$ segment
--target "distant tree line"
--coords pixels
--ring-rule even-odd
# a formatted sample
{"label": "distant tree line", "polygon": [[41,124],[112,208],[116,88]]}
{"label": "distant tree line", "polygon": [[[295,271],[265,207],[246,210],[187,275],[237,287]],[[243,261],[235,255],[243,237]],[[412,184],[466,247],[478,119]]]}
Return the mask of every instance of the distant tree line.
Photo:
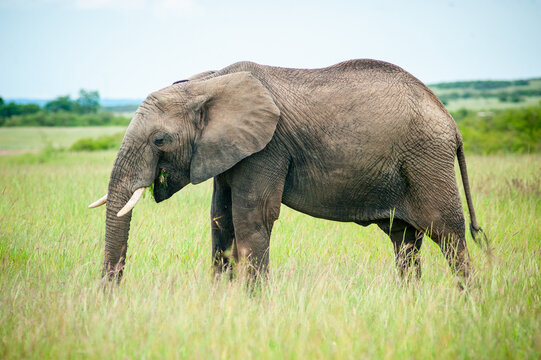
{"label": "distant tree line", "polygon": [[466,81],[454,82],[438,83],[430,85],[430,87],[441,89],[464,89],[487,90],[491,90],[503,88],[513,86],[526,86],[530,84],[530,80],[499,81],[487,80],[489,81]]}
{"label": "distant tree line", "polygon": [[128,125],[129,119],[121,116],[117,116],[110,112],[104,111],[100,108],[100,97],[98,91],[88,91],[81,88],[78,98],[74,100],[68,96],[60,96],[55,99],[48,102],[42,107],[36,104],[18,104],[14,102],[6,103],[0,96],[0,126],[93,126],[116,125]]}
{"label": "distant tree line", "polygon": [[442,103],[446,105],[452,100],[474,98],[498,98],[499,101],[506,102],[520,102],[524,100],[524,97],[533,96],[541,96],[541,89],[515,89],[517,90],[507,91],[491,92],[487,91],[475,92],[469,91],[459,92],[455,92],[440,94],[438,96]]}

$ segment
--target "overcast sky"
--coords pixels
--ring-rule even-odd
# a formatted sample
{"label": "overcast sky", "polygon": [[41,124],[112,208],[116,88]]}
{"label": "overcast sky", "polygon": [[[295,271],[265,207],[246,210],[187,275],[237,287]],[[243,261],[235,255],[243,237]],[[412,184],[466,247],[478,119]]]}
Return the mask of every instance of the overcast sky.
{"label": "overcast sky", "polygon": [[0,0],[0,97],[50,98],[66,94],[76,95],[80,88],[98,90],[103,98],[143,98],[149,93],[198,72],[222,68],[237,61],[248,60],[262,64],[305,68],[322,67],[353,58],[374,58],[396,63],[427,83],[477,79],[515,79],[541,76],[541,0],[453,0],[443,1],[397,0],[317,1],[275,0],[271,1],[159,0]]}

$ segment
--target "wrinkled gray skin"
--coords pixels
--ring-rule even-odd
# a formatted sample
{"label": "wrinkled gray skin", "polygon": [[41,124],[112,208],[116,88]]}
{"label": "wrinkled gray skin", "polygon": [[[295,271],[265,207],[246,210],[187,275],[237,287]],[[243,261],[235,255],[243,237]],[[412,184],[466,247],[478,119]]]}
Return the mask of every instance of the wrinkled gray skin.
{"label": "wrinkled gray skin", "polygon": [[[469,258],[466,246],[464,216],[454,171],[454,161],[457,154],[472,221],[472,234],[479,229],[475,220],[467,178],[461,136],[453,119],[433,93],[417,79],[397,66],[373,60],[351,60],[323,69],[303,70],[264,66],[248,62],[237,63],[216,72],[207,72],[153,93],[141,104],[129,126],[112,170],[108,191],[104,272],[111,277],[121,276],[125,261],[131,212],[121,218],[116,215],[137,188],[153,185],[155,202],[166,200],[189,183],[197,184],[214,177],[211,217],[212,235],[212,258],[217,272],[230,268],[232,259],[249,264],[253,274],[266,273],[269,257],[269,241],[274,221],[278,218],[281,203],[314,217],[366,225],[374,223],[390,236],[395,250],[397,267],[401,275],[421,274],[418,252],[425,232],[441,247],[452,268],[464,276],[468,276]],[[162,168],[167,174],[167,182],[160,182],[159,175]]]}

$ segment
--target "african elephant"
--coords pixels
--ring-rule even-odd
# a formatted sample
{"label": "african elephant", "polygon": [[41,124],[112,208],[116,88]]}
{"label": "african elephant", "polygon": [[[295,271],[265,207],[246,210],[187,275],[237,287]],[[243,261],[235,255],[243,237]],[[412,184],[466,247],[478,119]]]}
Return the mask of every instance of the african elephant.
{"label": "african elephant", "polygon": [[211,213],[213,264],[218,272],[228,269],[233,262],[243,261],[254,274],[265,274],[269,260],[269,243],[273,224],[279,215],[281,204],[318,218],[355,223],[365,226],[375,223],[389,235],[394,246],[396,263],[400,274],[421,274],[418,252],[425,232],[440,246],[452,269],[467,278],[470,264],[465,235],[465,222],[454,170],[454,162],[457,155],[471,220],[470,230],[474,239],[479,231],[470,195],[462,138],[453,119],[437,97],[420,81],[399,67],[385,62],[364,59],[347,61],[322,69],[294,69],[265,66],[250,62],[238,62],[221,70],[203,73],[150,94],[139,107],[127,130],[112,170],[107,195],[90,206],[95,207],[107,203],[104,275],[120,278],[124,267],[132,209],[146,188],[152,185],[155,202],[163,202],[189,183],[197,184],[214,177]]}

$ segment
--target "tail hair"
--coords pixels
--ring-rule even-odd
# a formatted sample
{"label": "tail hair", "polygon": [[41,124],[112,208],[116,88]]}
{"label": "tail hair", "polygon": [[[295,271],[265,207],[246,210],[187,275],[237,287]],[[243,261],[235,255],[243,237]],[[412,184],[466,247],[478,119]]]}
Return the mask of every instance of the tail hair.
{"label": "tail hair", "polygon": [[488,239],[484,231],[478,226],[472,199],[470,187],[468,178],[467,169],[462,140],[457,132],[457,140],[458,144],[457,149],[457,157],[461,174],[465,195],[467,202],[468,208],[470,215],[470,230],[472,237],[477,244],[486,251],[487,255],[491,254],[489,243]]}
{"label": "tail hair", "polygon": [[474,223],[470,223],[470,232],[474,240],[478,245],[480,247],[489,255],[491,255],[491,250],[488,237],[487,236],[483,229],[479,227],[475,228],[473,224]]}

